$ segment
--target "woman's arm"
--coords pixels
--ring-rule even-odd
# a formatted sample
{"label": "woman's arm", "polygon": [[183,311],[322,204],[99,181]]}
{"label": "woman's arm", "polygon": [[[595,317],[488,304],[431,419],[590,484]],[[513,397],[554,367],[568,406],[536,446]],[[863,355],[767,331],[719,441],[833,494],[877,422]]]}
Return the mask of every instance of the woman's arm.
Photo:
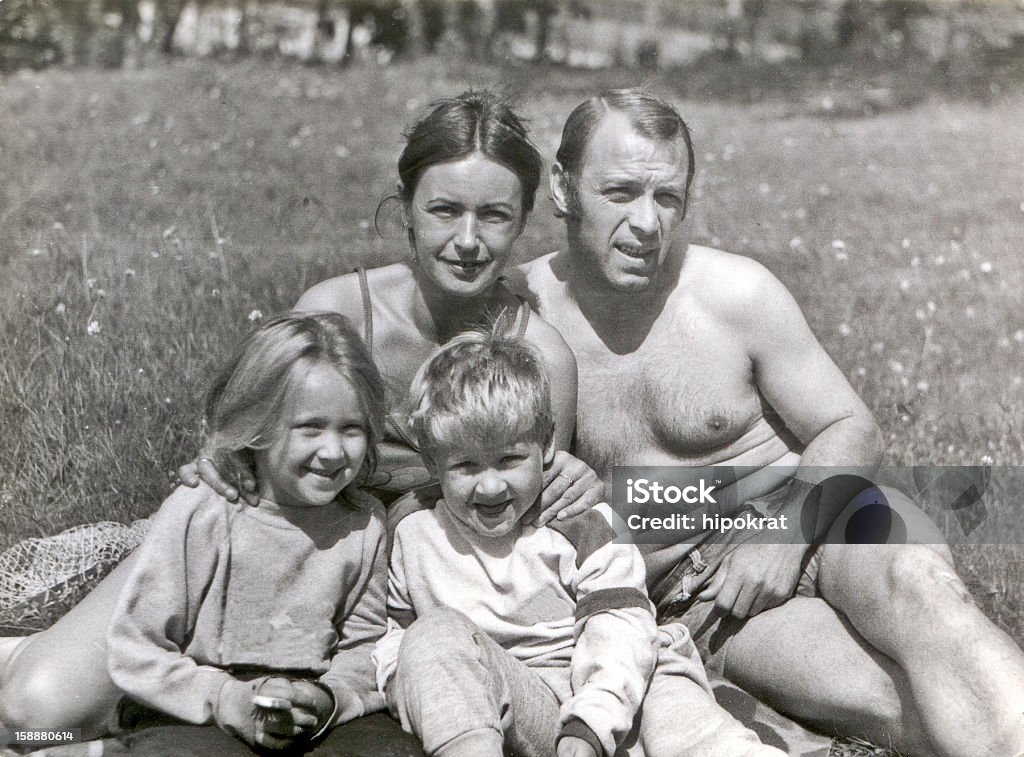
{"label": "woman's arm", "polygon": [[542,511],[534,525],[542,526],[557,517],[563,519],[583,512],[604,499],[604,486],[598,476],[588,465],[569,453],[575,429],[577,394],[577,367],[574,355],[560,334],[550,325],[534,314],[531,318],[526,337],[536,347],[549,378],[555,426],[554,439],[556,453],[552,462],[544,470],[545,487],[542,493]]}

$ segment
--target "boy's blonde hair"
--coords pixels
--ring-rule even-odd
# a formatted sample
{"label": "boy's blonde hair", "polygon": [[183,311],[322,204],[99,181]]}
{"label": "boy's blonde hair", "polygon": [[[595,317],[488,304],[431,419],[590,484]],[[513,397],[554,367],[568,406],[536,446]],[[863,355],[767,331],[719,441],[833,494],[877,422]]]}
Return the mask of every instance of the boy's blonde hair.
{"label": "boy's blonde hair", "polygon": [[253,471],[251,451],[268,447],[274,442],[290,389],[315,365],[331,366],[352,385],[359,402],[368,440],[366,460],[356,483],[364,481],[372,472],[376,463],[375,447],[380,438],[385,411],[384,387],[378,371],[360,337],[347,318],[335,312],[290,312],[272,318],[247,337],[213,383],[207,396],[206,407],[207,438],[204,450],[225,473],[238,474],[230,469],[240,464]]}
{"label": "boy's blonde hair", "polygon": [[552,438],[554,422],[551,408],[549,380],[535,350],[526,340],[512,333],[510,319],[501,317],[489,328],[461,333],[442,346],[419,370],[412,384],[413,411],[409,419],[422,453],[428,461],[435,460],[439,449],[472,449],[513,440],[535,441],[546,447]]}

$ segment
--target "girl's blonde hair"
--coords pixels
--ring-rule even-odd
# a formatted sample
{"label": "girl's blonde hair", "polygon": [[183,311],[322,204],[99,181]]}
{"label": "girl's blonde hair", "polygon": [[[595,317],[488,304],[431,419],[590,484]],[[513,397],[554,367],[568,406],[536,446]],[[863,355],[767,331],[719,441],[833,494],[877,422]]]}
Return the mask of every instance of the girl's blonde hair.
{"label": "girl's blonde hair", "polygon": [[376,447],[383,426],[386,401],[381,377],[367,349],[348,319],[334,312],[289,312],[272,318],[248,336],[212,384],[206,399],[207,440],[204,449],[224,473],[236,476],[241,470],[230,470],[241,464],[254,473],[252,451],[269,447],[274,441],[291,387],[303,378],[309,368],[320,364],[332,367],[351,384],[358,398],[368,440],[368,452],[356,484],[366,481],[376,466]]}

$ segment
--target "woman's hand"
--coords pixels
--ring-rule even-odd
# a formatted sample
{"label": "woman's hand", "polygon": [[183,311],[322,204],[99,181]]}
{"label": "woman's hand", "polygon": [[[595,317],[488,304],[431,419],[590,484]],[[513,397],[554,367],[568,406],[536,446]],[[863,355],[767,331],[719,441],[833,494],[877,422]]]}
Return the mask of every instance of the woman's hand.
{"label": "woman's hand", "polygon": [[177,471],[177,479],[179,484],[192,488],[197,488],[201,480],[230,502],[235,502],[241,496],[250,506],[257,506],[259,502],[255,479],[250,473],[244,471],[242,466],[235,466],[239,469],[238,480],[238,486],[233,486],[225,480],[212,459],[208,457],[201,457],[179,467]]}
{"label": "woman's hand", "polygon": [[557,451],[550,465],[544,469],[544,489],[541,496],[542,511],[534,523],[538,527],[545,525],[556,517],[561,520],[583,512],[604,500],[604,485],[597,475],[587,464],[565,451]]}

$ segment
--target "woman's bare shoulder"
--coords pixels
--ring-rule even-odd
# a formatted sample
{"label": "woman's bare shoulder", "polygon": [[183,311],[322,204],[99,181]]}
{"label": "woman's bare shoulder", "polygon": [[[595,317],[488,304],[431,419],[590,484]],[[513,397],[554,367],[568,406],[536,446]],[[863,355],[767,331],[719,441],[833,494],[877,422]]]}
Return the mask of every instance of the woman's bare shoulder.
{"label": "woman's bare shoulder", "polygon": [[541,352],[547,363],[571,365],[575,370],[575,358],[570,348],[558,330],[535,312],[531,312],[530,319],[524,336]]}
{"label": "woman's bare shoulder", "polygon": [[[362,297],[359,276],[356,271],[322,281],[306,290],[295,304],[294,309],[305,311],[319,310],[338,312],[349,317],[362,314]],[[408,275],[408,268],[402,264],[393,264],[365,272],[372,293],[381,295]]]}

